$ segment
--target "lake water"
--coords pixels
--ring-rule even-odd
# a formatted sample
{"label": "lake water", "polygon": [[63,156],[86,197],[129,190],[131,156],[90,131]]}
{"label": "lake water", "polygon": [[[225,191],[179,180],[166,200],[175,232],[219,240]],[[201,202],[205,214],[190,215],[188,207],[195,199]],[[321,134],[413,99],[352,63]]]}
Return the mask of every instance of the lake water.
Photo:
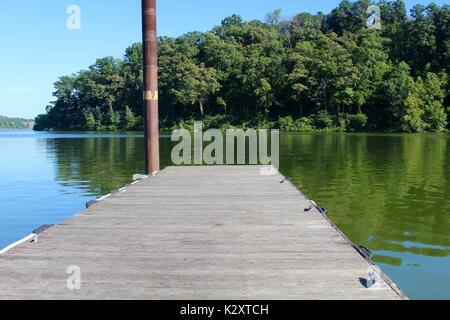
{"label": "lake water", "polygon": [[[375,261],[412,299],[450,299],[450,135],[357,134],[285,134],[281,135],[281,157],[280,170],[285,175],[310,198],[329,209],[330,217],[355,244],[365,245],[375,253]],[[105,194],[130,182],[132,174],[143,171],[143,140],[140,134],[61,134],[2,130],[0,134],[0,247],[4,247],[28,234],[39,225],[60,223],[84,208],[85,202]],[[161,157],[162,167],[170,165],[170,155],[172,144],[169,138],[161,138]]]}

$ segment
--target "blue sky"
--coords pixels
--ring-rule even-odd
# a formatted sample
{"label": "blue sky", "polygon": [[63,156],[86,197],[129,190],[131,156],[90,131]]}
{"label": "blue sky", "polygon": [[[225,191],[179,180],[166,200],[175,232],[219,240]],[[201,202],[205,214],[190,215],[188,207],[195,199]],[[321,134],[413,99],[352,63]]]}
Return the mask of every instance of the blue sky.
{"label": "blue sky", "polygon": [[[0,52],[0,115],[32,118],[45,111],[45,107],[52,99],[53,84],[59,76],[73,73],[81,69],[85,69],[99,57],[110,56],[121,57],[127,45],[140,40],[141,35],[140,0],[21,0],[0,0],[0,29],[2,50]],[[240,14],[244,19],[264,19],[266,13],[281,7],[283,17],[289,17],[301,12],[328,12],[338,4],[340,0],[162,0],[158,0],[158,21],[159,35],[176,36],[189,31],[205,31],[220,23],[223,18],[234,13]],[[70,30],[65,27],[68,16],[66,10],[69,5],[78,5],[81,9],[81,30]],[[406,0],[408,8],[417,3],[427,4],[432,1]],[[449,3],[449,0],[435,0],[439,4]]]}

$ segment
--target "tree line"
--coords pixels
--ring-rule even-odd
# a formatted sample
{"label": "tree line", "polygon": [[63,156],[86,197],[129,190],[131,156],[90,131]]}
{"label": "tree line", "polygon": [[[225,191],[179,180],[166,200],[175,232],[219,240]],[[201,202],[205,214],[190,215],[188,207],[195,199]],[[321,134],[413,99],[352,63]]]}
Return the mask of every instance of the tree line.
{"label": "tree line", "polygon": [[[344,131],[396,131],[407,132],[444,131],[448,129],[449,102],[450,30],[450,5],[415,5],[408,14],[403,0],[373,2],[369,0],[350,1],[344,0],[331,13],[301,13],[290,19],[281,19],[281,10],[269,13],[264,21],[244,21],[238,14],[227,17],[209,32],[191,32],[176,38],[159,37],[159,92],[161,128],[165,130],[191,126],[194,120],[202,120],[205,127],[278,128],[287,131],[337,130]],[[90,67],[75,74],[59,78],[55,84],[54,101],[47,106],[46,113],[36,117],[35,130],[142,130],[143,99],[142,44],[136,43],[127,48],[123,58],[108,57],[99,59]],[[381,30],[367,28],[367,9],[373,3],[381,8]]]}
{"label": "tree line", "polygon": [[28,120],[20,118],[11,118],[3,116],[0,115],[0,128],[3,129],[23,129],[28,128],[29,123],[33,123],[33,120]]}

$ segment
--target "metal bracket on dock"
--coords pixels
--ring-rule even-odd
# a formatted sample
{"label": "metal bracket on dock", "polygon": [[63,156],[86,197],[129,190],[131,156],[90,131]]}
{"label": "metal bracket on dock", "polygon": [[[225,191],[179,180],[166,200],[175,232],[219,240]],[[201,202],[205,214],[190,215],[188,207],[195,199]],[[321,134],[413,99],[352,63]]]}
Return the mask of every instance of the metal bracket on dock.
{"label": "metal bracket on dock", "polygon": [[52,224],[46,224],[32,231],[34,232],[32,233],[34,236],[31,240],[32,243],[35,243],[39,241],[39,238],[40,234],[44,232],[55,225]]}
{"label": "metal bracket on dock", "polygon": [[42,233],[55,225],[52,224],[46,224],[32,231],[32,233],[38,235]]}
{"label": "metal bracket on dock", "polygon": [[354,248],[365,258],[369,260],[371,260],[373,259],[374,255],[369,249],[364,246],[360,245],[353,245]]}
{"label": "metal bracket on dock", "polygon": [[[315,201],[311,200],[310,201],[310,202],[312,205],[314,207],[323,215],[327,216],[328,214],[328,209],[324,207],[320,207]],[[312,207],[310,207],[303,210],[306,212],[308,212],[312,210]]]}
{"label": "metal bracket on dock", "polygon": [[134,182],[135,181],[138,181],[143,180],[149,177],[148,175],[138,174],[134,174],[132,178]]}
{"label": "metal bracket on dock", "polygon": [[286,182],[287,181],[289,181],[290,183],[291,179],[291,178],[286,176],[286,178],[285,176],[281,182],[280,180],[280,184],[282,184]]}
{"label": "metal bracket on dock", "polygon": [[98,200],[92,200],[87,202],[86,203],[86,209],[88,209],[92,206],[98,203]]}

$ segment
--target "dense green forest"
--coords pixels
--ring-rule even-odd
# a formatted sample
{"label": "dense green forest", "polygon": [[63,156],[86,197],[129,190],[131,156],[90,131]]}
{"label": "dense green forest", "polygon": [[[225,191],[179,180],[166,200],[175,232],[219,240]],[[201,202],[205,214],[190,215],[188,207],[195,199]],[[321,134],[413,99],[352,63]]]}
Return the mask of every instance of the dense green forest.
{"label": "dense green forest", "polygon": [[[409,14],[402,0],[373,2],[368,0],[351,1],[345,0],[329,14],[301,13],[290,19],[282,19],[280,10],[268,14],[265,21],[244,21],[237,14],[226,18],[209,32],[192,32],[176,38],[159,37],[159,88],[161,126],[163,130],[190,126],[194,120],[203,120],[205,127],[279,128],[288,131],[334,130],[361,131],[366,130],[416,132],[447,130],[450,101],[449,89],[450,43],[450,5],[415,5]],[[61,77],[55,84],[55,100],[47,108],[47,113],[36,118],[35,130],[133,130],[142,128],[142,44],[132,44],[121,59],[109,57],[99,59],[87,69],[72,75]],[[381,7],[381,30],[367,28],[367,9],[371,3]]]}
{"label": "dense green forest", "polygon": [[3,129],[21,129],[28,128],[28,123],[32,122],[34,120],[28,120],[20,118],[10,118],[3,116],[0,115],[0,128]]}

